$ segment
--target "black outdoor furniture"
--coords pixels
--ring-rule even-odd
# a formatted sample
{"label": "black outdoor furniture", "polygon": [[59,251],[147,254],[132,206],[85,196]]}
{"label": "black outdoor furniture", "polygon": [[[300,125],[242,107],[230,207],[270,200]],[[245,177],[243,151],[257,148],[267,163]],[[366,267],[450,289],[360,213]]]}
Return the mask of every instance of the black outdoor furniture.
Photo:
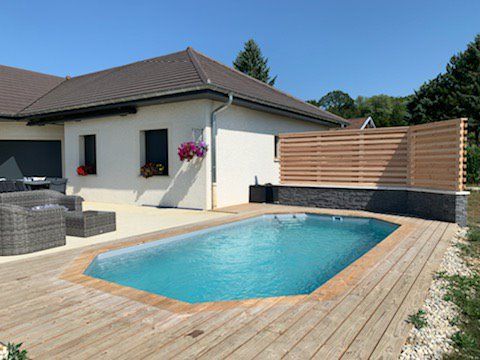
{"label": "black outdoor furniture", "polygon": [[0,182],[0,193],[11,192],[12,192],[16,191],[15,182],[16,181],[10,180],[3,180],[1,181]]}
{"label": "black outdoor furniture", "polygon": [[22,181],[14,180],[1,180],[0,183],[0,193],[9,192],[26,191],[27,189],[25,185],[24,185]]}
{"label": "black outdoor furniture", "polygon": [[15,191],[27,191],[28,189],[24,183],[20,180],[14,180],[15,186]]}
{"label": "black outdoor furniture", "polygon": [[64,194],[66,193],[66,188],[68,180],[69,179],[63,178],[51,178],[47,177],[46,180],[50,182],[49,187],[50,191],[51,190],[57,191]]}
{"label": "black outdoor furniture", "polygon": [[30,190],[34,190],[49,189],[50,187],[51,182],[47,180],[24,180],[23,183],[29,191]]}
{"label": "black outdoor furniture", "polygon": [[44,180],[0,180],[0,193],[9,192],[21,191],[42,190],[53,190],[63,194],[67,193],[66,192],[66,186],[69,179],[63,178],[47,178]]}
{"label": "black outdoor furniture", "polygon": [[116,230],[116,219],[115,212],[95,211],[87,211],[83,212],[66,212],[66,231],[68,236],[87,237],[114,231]]}
{"label": "black outdoor furniture", "polygon": [[278,203],[278,189],[271,184],[266,184],[264,185],[251,185],[249,188],[249,202],[254,203]]}

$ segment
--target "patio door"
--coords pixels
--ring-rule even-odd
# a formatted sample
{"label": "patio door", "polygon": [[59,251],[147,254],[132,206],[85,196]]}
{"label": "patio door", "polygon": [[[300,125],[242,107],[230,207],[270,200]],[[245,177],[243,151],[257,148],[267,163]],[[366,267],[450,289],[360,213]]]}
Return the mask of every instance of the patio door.
{"label": "patio door", "polygon": [[0,166],[8,160],[13,157],[24,176],[37,176],[62,177],[62,164],[61,141],[47,141],[25,140],[0,140]]}

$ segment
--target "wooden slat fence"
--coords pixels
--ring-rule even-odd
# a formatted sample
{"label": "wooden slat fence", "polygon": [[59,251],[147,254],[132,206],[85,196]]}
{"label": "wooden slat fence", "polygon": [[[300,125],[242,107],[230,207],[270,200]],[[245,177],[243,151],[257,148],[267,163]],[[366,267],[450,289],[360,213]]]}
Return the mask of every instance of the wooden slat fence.
{"label": "wooden slat fence", "polygon": [[451,120],[413,126],[370,129],[311,132],[280,135],[280,179],[282,184],[303,184],[413,187],[460,191],[464,189],[465,177],[465,169],[466,119]]}

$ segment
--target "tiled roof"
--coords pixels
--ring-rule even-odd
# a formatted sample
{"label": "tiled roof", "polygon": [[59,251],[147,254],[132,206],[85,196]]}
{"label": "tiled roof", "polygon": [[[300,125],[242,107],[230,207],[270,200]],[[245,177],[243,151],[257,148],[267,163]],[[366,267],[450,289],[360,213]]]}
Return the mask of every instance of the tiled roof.
{"label": "tiled roof", "polygon": [[244,97],[251,100],[284,108],[288,110],[297,111],[310,116],[314,116],[322,119],[334,121],[344,121],[344,119],[338,116],[323,110],[315,106],[293,97],[292,96],[280,91],[275,88],[224,65],[204,55],[192,50],[211,83],[232,92],[238,96]]}
{"label": "tiled roof", "polygon": [[0,65],[0,116],[13,116],[25,108],[40,97],[51,90],[63,81],[63,78],[39,73],[6,66]]}
{"label": "tiled roof", "polygon": [[65,81],[53,91],[36,102],[22,112],[24,114],[32,114],[65,110],[105,104],[139,98],[166,92],[201,86],[203,83],[186,51],[141,61],[126,65],[72,78]]}
{"label": "tiled roof", "polygon": [[351,125],[347,125],[347,128],[350,129],[361,129],[362,126],[368,118],[369,117],[365,117],[361,118],[357,118],[347,119],[345,120]]}
{"label": "tiled roof", "polygon": [[233,93],[234,97],[243,100],[317,119],[338,123],[344,121],[342,118],[299,100],[268,85],[220,63],[188,47],[186,50],[167,55],[72,78],[64,81],[59,85],[55,82],[56,87],[25,107],[16,115],[27,117],[111,104],[116,104],[200,90],[209,90],[221,93]]}

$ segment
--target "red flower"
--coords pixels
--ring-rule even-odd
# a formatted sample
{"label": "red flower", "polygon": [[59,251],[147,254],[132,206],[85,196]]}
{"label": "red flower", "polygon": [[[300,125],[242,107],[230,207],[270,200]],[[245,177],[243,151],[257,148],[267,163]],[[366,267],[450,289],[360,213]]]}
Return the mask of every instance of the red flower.
{"label": "red flower", "polygon": [[94,174],[94,169],[92,166],[88,165],[82,165],[77,168],[77,174],[80,176],[86,176],[90,174]]}
{"label": "red flower", "polygon": [[87,171],[85,166],[79,166],[77,169],[77,174],[81,176],[84,176],[88,175]]}

